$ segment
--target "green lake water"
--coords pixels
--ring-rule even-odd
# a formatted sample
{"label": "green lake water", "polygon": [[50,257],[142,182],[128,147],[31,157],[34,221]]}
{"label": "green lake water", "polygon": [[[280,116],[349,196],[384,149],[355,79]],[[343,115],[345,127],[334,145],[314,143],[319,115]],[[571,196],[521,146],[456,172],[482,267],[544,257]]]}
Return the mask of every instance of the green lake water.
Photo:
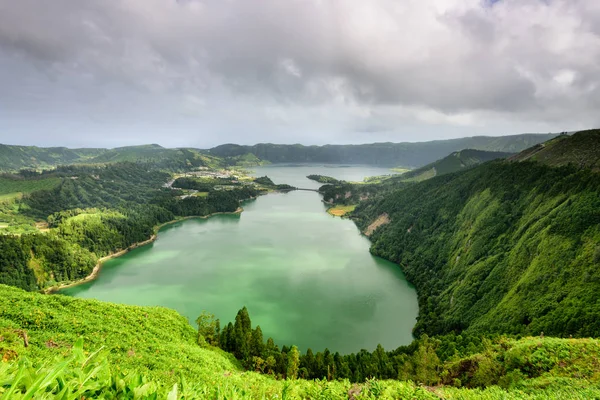
{"label": "green lake water", "polygon": [[[260,325],[266,338],[271,336],[279,346],[295,344],[304,352],[309,347],[316,351],[328,348],[345,354],[363,349],[373,350],[379,342],[387,349],[410,343],[418,309],[416,293],[397,265],[369,255],[369,239],[361,235],[352,221],[329,216],[318,192],[295,191],[285,194],[269,194],[243,204],[244,212],[240,215],[218,215],[210,218],[186,220],[161,229],[158,240],[105,263],[97,280],[60,292],[72,296],[129,304],[165,306],[176,310],[193,321],[205,309],[221,319],[222,326],[233,319],[240,307],[247,306],[254,326]],[[388,170],[370,167],[329,167],[311,165],[290,167],[272,166],[256,168],[255,175],[268,175],[277,183],[287,183],[299,187],[314,188],[320,185],[305,178],[309,174],[322,174],[348,180],[362,180],[364,176],[387,174]]]}

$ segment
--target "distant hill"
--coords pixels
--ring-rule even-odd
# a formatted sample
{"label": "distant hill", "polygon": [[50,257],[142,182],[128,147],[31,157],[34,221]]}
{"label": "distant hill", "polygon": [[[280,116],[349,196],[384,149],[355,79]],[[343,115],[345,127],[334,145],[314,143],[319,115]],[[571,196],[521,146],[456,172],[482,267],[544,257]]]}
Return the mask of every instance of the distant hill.
{"label": "distant hill", "polygon": [[175,169],[179,169],[187,167],[199,167],[203,166],[210,167],[216,167],[220,165],[221,161],[219,158],[202,153],[196,149],[186,148],[179,148],[173,149],[165,148],[157,144],[148,144],[150,145],[131,146],[116,148],[107,150],[98,156],[86,161],[88,163],[95,163],[136,162],[146,162],[155,164],[158,168]]}
{"label": "distant hill", "polygon": [[358,145],[341,145],[307,146],[298,144],[290,145],[263,143],[250,146],[244,146],[233,144],[225,144],[208,150],[211,154],[222,157],[228,157],[253,154],[260,159],[275,163],[299,162],[306,163],[312,162],[327,163],[347,163],[377,165],[392,167],[398,166],[411,167],[420,167],[436,161],[454,152],[466,149],[511,153],[519,152],[537,144],[544,142],[557,136],[557,134],[523,134],[510,136],[494,137],[482,136],[414,143],[378,143]]}
{"label": "distant hill", "polygon": [[512,155],[512,153],[483,151],[479,150],[468,149],[454,152],[446,157],[420,168],[402,174],[402,179],[406,181],[419,181],[446,174],[459,171],[466,168],[481,164],[485,162],[497,159],[503,159]]}
{"label": "distant hill", "polygon": [[188,166],[215,166],[221,162],[232,164],[250,166],[271,162],[276,163],[291,162],[346,163],[388,166],[420,167],[442,158],[453,152],[468,149],[515,153],[556,137],[556,134],[524,134],[499,137],[488,137],[484,136],[413,143],[378,143],[359,145],[332,145],[318,146],[263,144],[244,146],[233,144],[226,144],[207,150],[188,148],[165,148],[157,144],[153,144],[105,149],[95,148],[85,149],[71,149],[63,147],[44,148],[32,146],[0,145],[0,171],[17,171],[24,168],[33,169],[45,169],[60,165],[81,164],[85,163],[98,164],[128,161],[133,162],[154,162],[158,167],[176,169]]}
{"label": "distant hill", "polygon": [[572,165],[578,168],[585,168],[600,171],[600,129],[577,132],[572,135],[561,135],[547,142],[536,145],[510,158],[511,161],[534,161],[551,166],[557,166]]}
{"label": "distant hill", "polygon": [[46,169],[61,165],[84,164],[101,164],[123,162],[147,162],[155,164],[158,168],[171,169],[179,169],[189,167],[197,167],[201,166],[214,167],[220,166],[223,161],[219,158],[202,152],[196,149],[186,148],[169,149],[156,144],[122,147],[111,149],[70,149],[62,147],[52,148],[43,148],[32,146],[22,146],[0,145],[0,171],[14,172],[23,169]]}
{"label": "distant hill", "polygon": [[61,164],[70,164],[83,161],[88,160],[101,154],[107,150],[104,149],[97,149],[93,148],[83,149],[70,149],[63,147],[42,148],[34,146],[16,146],[0,144],[0,171],[12,171],[24,168],[47,168]]}

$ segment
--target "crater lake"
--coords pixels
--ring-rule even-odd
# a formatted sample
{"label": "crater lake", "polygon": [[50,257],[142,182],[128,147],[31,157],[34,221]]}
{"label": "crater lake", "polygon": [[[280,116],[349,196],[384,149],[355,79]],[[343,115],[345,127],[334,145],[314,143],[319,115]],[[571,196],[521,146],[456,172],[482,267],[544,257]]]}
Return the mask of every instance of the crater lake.
{"label": "crater lake", "polygon": [[[303,352],[310,348],[317,352],[328,348],[331,352],[350,353],[366,349],[372,352],[379,343],[388,350],[410,343],[418,311],[416,291],[406,280],[398,265],[373,256],[369,252],[370,243],[351,220],[334,217],[326,213],[327,208],[318,192],[294,191],[287,193],[271,193],[243,203],[244,212],[238,215],[216,215],[206,219],[188,219],[162,228],[156,241],[106,262],[96,280],[61,291],[61,294],[119,303],[168,307],[176,310],[193,322],[204,309],[220,319],[222,328],[229,321],[234,321],[237,311],[244,306],[248,308],[253,326],[260,325],[265,338],[272,337],[279,346],[296,344]],[[256,176],[269,176],[276,183],[286,183],[298,187],[315,189],[322,185],[305,178],[310,174],[328,175],[339,179],[356,181],[368,176],[391,174],[389,169],[363,166],[299,165],[290,166],[274,165],[254,168]]]}

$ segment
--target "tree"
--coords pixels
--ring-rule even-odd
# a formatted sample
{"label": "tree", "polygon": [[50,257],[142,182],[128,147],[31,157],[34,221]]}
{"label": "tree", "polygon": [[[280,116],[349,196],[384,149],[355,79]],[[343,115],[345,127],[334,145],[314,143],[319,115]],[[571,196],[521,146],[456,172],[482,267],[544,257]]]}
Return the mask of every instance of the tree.
{"label": "tree", "polygon": [[252,337],[250,347],[250,352],[252,356],[259,357],[263,357],[264,349],[264,344],[262,330],[258,325],[252,333]]}
{"label": "tree", "polygon": [[298,348],[294,345],[291,349],[288,355],[287,370],[286,375],[288,379],[296,379],[298,375],[298,371],[299,367],[300,359]]}
{"label": "tree", "polygon": [[196,324],[198,325],[198,334],[197,341],[199,345],[203,346],[207,344],[210,345],[218,345],[219,339],[219,329],[220,323],[218,319],[215,319],[214,315],[207,312],[204,310],[196,320]]}
{"label": "tree", "polygon": [[419,346],[412,358],[415,369],[415,379],[417,382],[429,385],[436,385],[439,381],[438,368],[440,365],[440,361],[435,351],[436,344],[435,340],[431,339],[426,335],[423,335]]}

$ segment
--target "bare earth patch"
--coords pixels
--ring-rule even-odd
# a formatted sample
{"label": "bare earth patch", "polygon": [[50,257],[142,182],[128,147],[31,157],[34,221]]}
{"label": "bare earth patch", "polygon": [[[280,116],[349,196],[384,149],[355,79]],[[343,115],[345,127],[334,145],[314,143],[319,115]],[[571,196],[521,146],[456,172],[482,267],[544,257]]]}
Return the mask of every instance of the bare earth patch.
{"label": "bare earth patch", "polygon": [[365,235],[368,236],[372,235],[373,232],[381,226],[382,226],[389,223],[390,221],[389,216],[387,213],[383,213],[374,221],[370,224],[364,232]]}
{"label": "bare earth patch", "polygon": [[353,211],[356,207],[356,205],[351,205],[349,206],[335,206],[328,209],[327,212],[331,215],[340,217],[343,216],[348,213]]}

